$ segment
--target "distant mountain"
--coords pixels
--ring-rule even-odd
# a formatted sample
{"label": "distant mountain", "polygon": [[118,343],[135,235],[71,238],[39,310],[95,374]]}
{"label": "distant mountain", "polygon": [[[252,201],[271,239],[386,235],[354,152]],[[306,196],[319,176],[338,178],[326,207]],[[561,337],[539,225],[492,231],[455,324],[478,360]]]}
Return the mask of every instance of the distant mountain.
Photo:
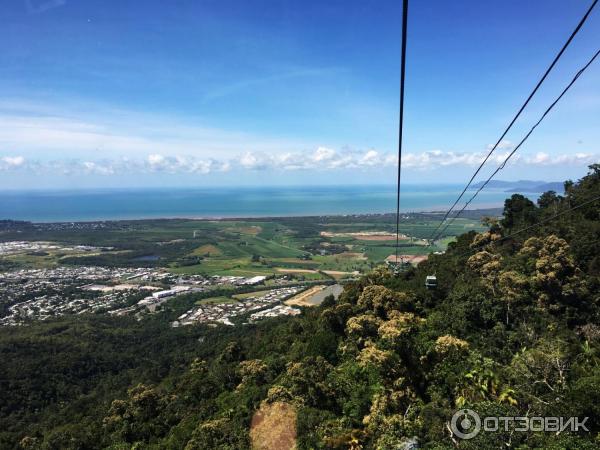
{"label": "distant mountain", "polygon": [[[564,185],[560,182],[552,182],[528,180],[509,181],[493,180],[486,185],[491,188],[502,189],[506,192],[528,192],[539,193],[551,190],[556,192],[562,194],[564,190]],[[482,186],[484,182],[481,182],[473,184],[472,188],[478,188]]]}

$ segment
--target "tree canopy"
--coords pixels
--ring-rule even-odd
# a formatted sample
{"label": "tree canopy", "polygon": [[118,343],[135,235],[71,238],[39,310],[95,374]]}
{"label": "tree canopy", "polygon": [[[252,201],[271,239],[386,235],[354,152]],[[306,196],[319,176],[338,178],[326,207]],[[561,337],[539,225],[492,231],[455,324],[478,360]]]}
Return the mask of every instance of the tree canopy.
{"label": "tree canopy", "polygon": [[[505,448],[597,448],[600,423],[600,200],[590,201],[600,195],[600,165],[592,165],[587,176],[574,183],[566,183],[564,196],[548,191],[535,203],[517,193],[506,201],[502,221],[488,220],[489,232],[463,234],[442,254],[431,254],[427,261],[396,276],[382,266],[347,286],[337,300],[328,299],[320,308],[306,309],[300,317],[272,320],[242,327],[172,329],[158,320],[141,323],[126,319],[68,318],[0,332],[0,447],[10,449],[248,449],[269,427],[253,427],[258,411],[283,410],[294,419],[297,449],[399,449],[415,444],[432,449],[453,448],[458,442],[447,426],[456,409],[468,407],[481,415],[588,417],[589,433],[481,433],[472,440],[459,442],[462,449]],[[438,289],[428,290],[423,286],[426,275],[436,273]]]}

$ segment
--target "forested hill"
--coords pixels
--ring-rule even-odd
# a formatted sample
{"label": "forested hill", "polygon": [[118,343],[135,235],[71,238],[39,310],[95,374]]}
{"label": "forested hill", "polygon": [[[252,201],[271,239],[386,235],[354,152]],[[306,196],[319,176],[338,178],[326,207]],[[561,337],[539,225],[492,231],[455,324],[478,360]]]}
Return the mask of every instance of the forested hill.
{"label": "forested hill", "polygon": [[[600,443],[600,199],[600,165],[593,165],[588,175],[576,183],[566,182],[564,196],[548,191],[535,204],[518,194],[506,201],[502,221],[489,220],[489,232],[464,234],[442,255],[431,255],[428,261],[396,277],[383,267],[347,286],[338,300],[328,299],[321,307],[304,311],[303,316],[238,327],[172,329],[160,322],[84,317],[0,331],[0,447],[38,449],[204,449],[287,448],[295,442],[297,449],[403,449],[413,445],[433,449],[537,448],[542,449],[597,449]],[[468,407],[483,416],[587,416],[589,432],[573,433],[482,432],[473,439],[461,441],[450,433],[448,423],[458,407]],[[427,275],[437,275],[438,289],[427,290],[423,283]]]}

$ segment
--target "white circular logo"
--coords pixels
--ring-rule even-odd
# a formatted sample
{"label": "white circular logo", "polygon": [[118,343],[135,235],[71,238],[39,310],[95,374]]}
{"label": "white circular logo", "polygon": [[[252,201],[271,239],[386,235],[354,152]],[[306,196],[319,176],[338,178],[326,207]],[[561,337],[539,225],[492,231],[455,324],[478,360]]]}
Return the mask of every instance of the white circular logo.
{"label": "white circular logo", "polygon": [[481,431],[481,420],[479,415],[471,409],[461,409],[454,414],[451,420],[451,430],[454,435],[461,439],[472,439]]}

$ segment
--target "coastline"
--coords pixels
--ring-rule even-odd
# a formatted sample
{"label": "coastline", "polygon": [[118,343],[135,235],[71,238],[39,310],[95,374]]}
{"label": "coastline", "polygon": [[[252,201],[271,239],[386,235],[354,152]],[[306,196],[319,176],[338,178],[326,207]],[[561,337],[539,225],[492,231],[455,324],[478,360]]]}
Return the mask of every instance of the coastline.
{"label": "coastline", "polygon": [[[123,222],[171,221],[190,221],[207,222],[230,221],[262,221],[288,219],[308,219],[313,218],[317,219],[330,218],[383,218],[387,216],[391,218],[395,218],[395,213],[391,212],[383,213],[358,213],[336,214],[306,214],[280,215],[218,216],[170,216],[109,218],[103,218],[79,220],[75,219],[67,220],[41,220],[35,221],[31,220],[15,219],[7,217],[0,217],[0,222],[24,222],[43,225],[54,224],[66,224],[70,223],[89,224]],[[483,207],[464,210],[460,218],[474,218],[489,215],[501,215],[502,207]],[[446,212],[442,210],[429,211],[425,210],[423,211],[412,211],[400,212],[405,216],[421,216],[425,218],[435,219],[442,215]]]}

